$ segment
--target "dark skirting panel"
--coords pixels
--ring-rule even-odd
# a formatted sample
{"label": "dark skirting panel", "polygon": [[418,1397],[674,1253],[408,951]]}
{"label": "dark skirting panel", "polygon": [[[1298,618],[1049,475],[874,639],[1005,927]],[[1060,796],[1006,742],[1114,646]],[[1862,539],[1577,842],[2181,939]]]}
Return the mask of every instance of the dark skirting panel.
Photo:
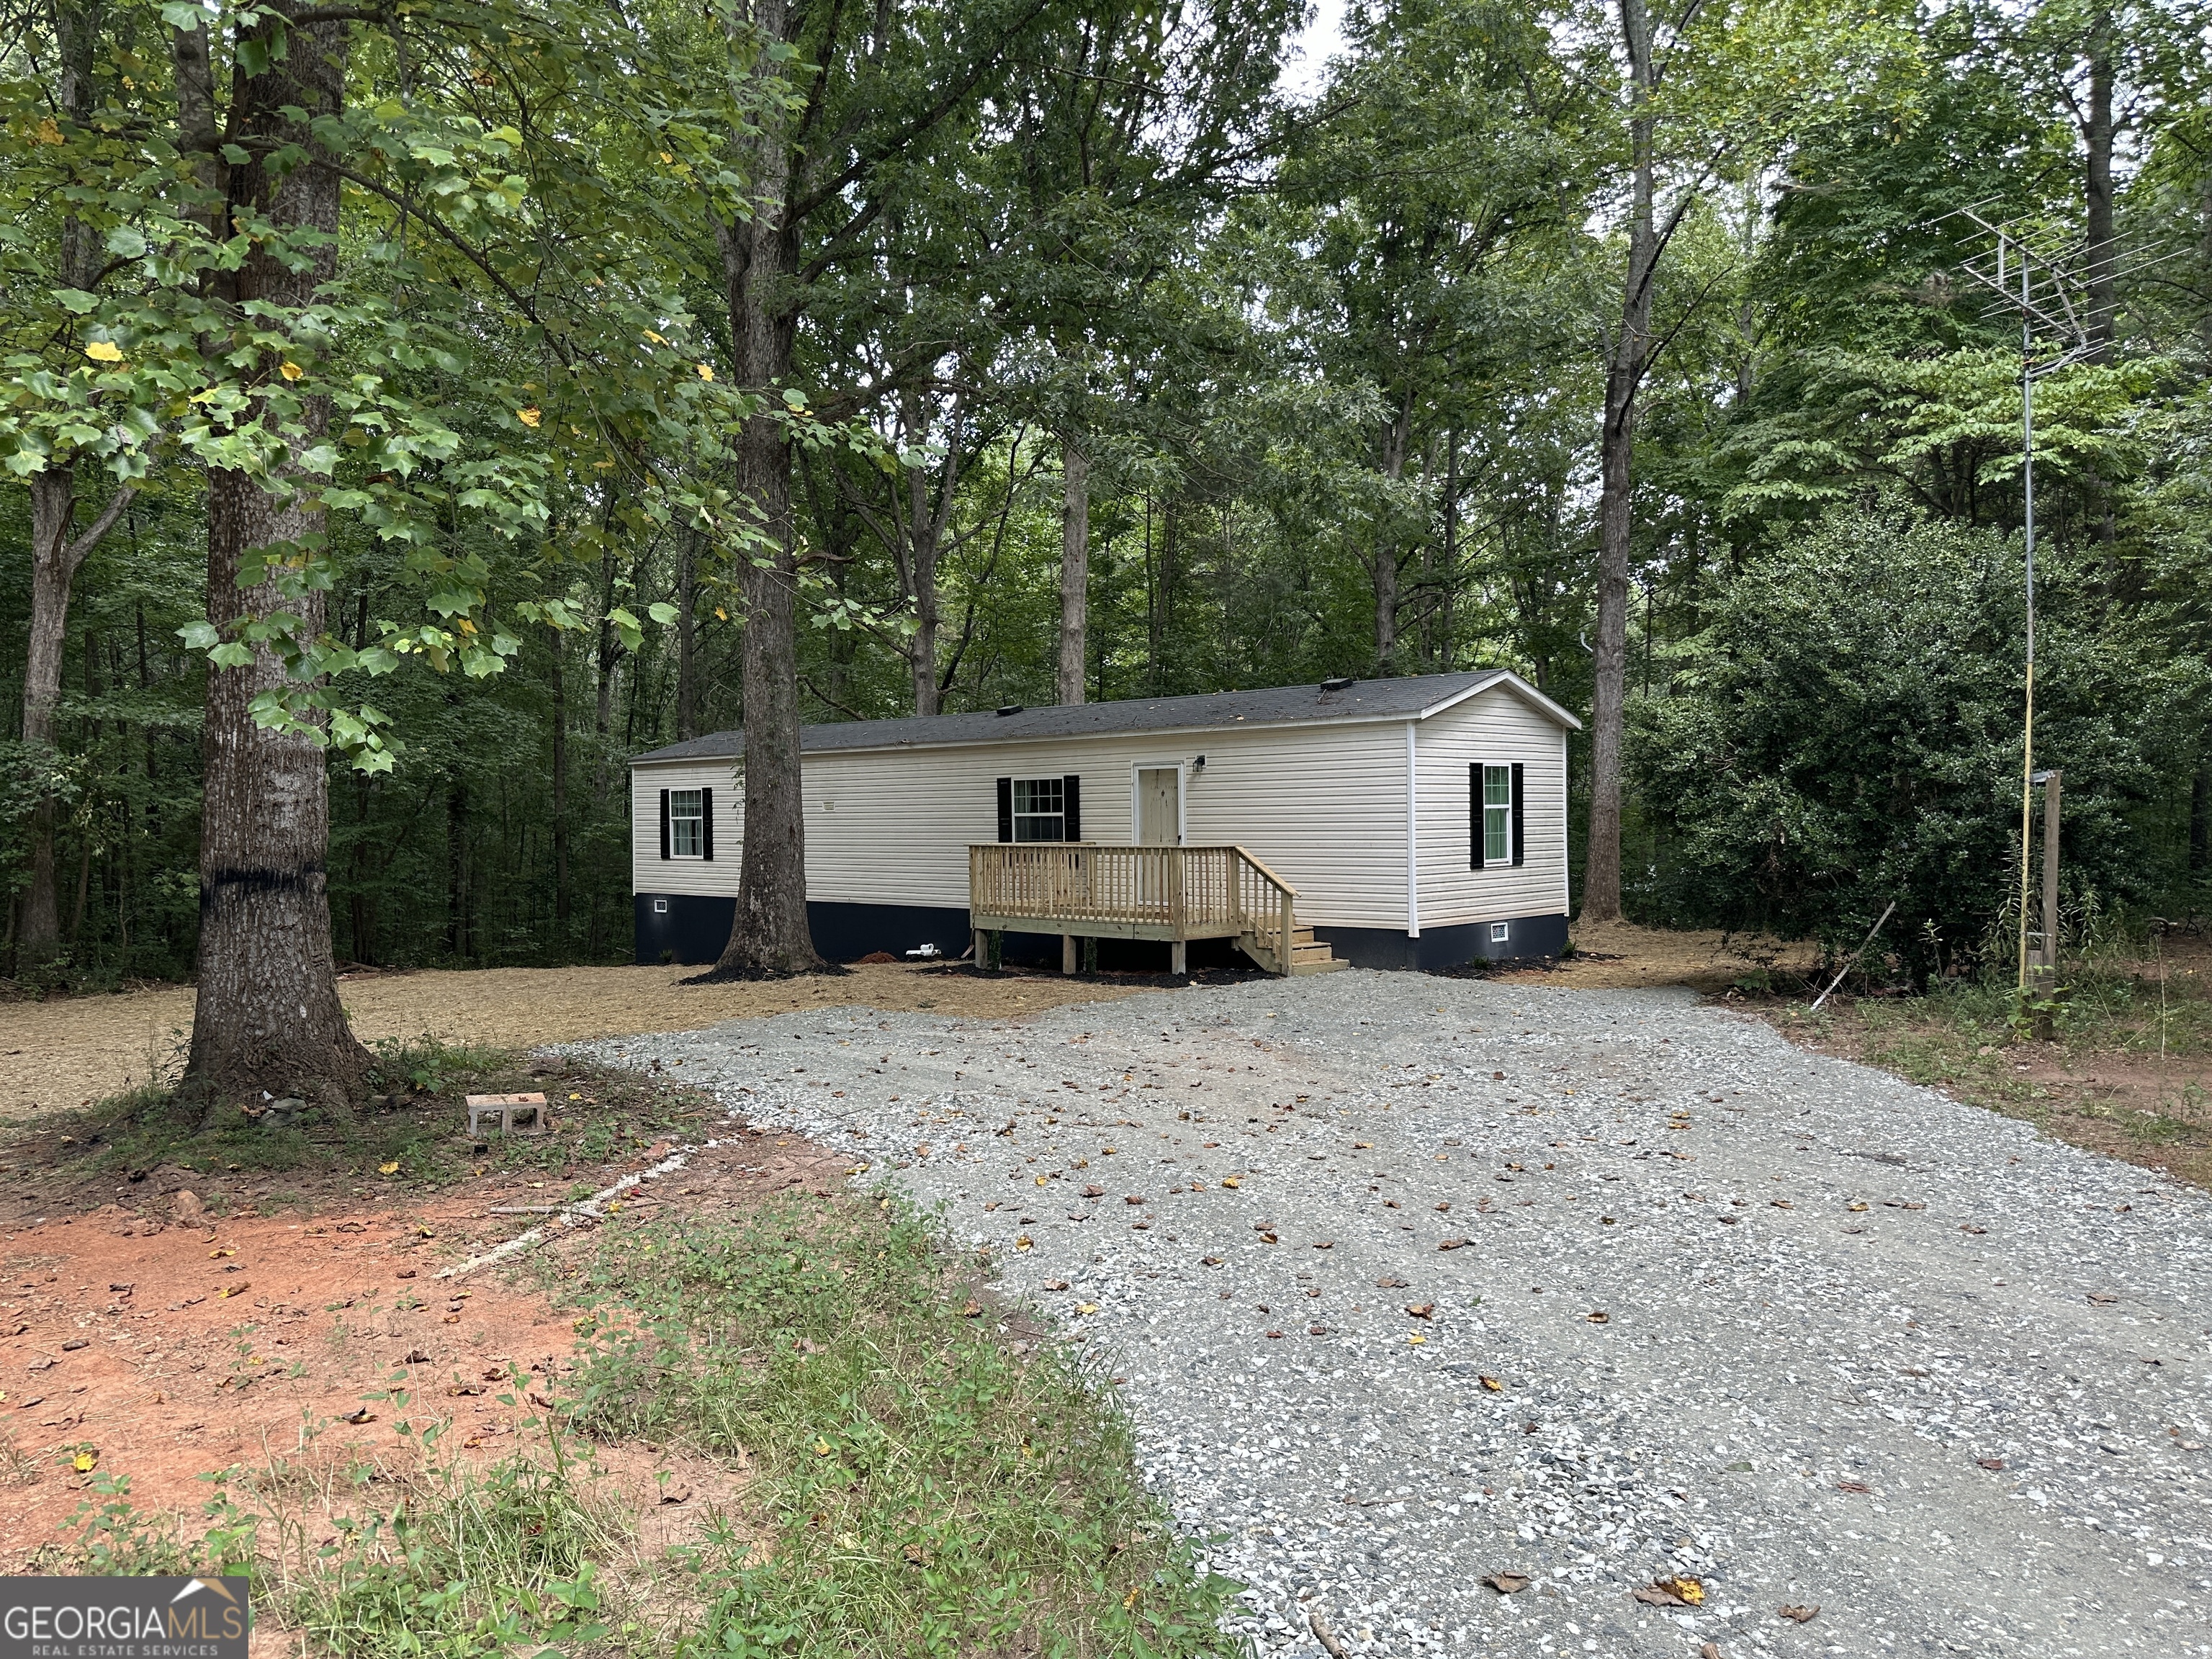
{"label": "dark skirting panel", "polygon": [[1568,943],[1568,917],[1559,915],[1513,918],[1504,923],[1508,938],[1501,941],[1491,938],[1494,924],[1486,922],[1425,929],[1417,939],[1397,930],[1316,926],[1316,938],[1329,944],[1336,956],[1362,968],[1385,969],[1431,969],[1455,966],[1472,961],[1556,957]]}
{"label": "dark skirting panel", "polygon": [[[1490,960],[1556,957],[1567,942],[1567,917],[1556,915],[1511,919],[1504,942],[1490,939],[1493,923],[1481,923],[1425,930],[1418,939],[1389,929],[1318,927],[1315,933],[1355,967],[1388,969],[1425,969],[1454,966],[1477,958]],[[809,920],[817,949],[833,962],[850,962],[879,951],[902,958],[927,942],[948,958],[965,954],[971,940],[968,911],[949,908],[809,902]],[[639,894],[635,898],[635,962],[707,965],[717,960],[729,937],[735,902],[730,896]],[[1002,941],[1001,960],[1026,966],[1058,967],[1061,957],[1059,935],[1008,933]],[[1101,940],[1101,967],[1165,971],[1165,945]],[[1199,941],[1190,946],[1193,968],[1222,952],[1224,964],[1245,961],[1226,941]]]}

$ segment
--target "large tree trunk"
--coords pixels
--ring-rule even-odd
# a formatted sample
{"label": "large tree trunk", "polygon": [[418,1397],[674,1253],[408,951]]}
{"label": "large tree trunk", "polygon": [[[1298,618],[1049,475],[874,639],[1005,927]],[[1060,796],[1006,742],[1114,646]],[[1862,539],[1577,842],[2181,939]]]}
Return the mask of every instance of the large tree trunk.
{"label": "large tree trunk", "polygon": [[2113,160],[2114,21],[2110,9],[2100,8],[2090,19],[2087,42],[2088,97],[2083,131],[2085,144],[2085,240],[2087,244],[2088,329],[2095,362],[2109,361],[2116,323],[2116,265]]}
{"label": "large tree trunk", "polygon": [[1085,702],[1089,530],[1089,459],[1079,434],[1070,434],[1062,441],[1063,487],[1062,557],[1060,562],[1057,685],[1057,702],[1063,705],[1078,705]]}
{"label": "large tree trunk", "polygon": [[1601,440],[1600,551],[1597,586],[1598,613],[1594,664],[1591,797],[1581,919],[1586,922],[1618,920],[1621,914],[1621,791],[1626,661],[1626,629],[1631,557],[1631,489],[1637,392],[1650,360],[1651,282],[1656,261],[1652,55],[1650,27],[1643,0],[1620,0],[1620,17],[1630,68],[1632,192],[1621,319],[1608,352]]}
{"label": "large tree trunk", "polygon": [[696,631],[694,611],[696,597],[697,537],[687,527],[678,532],[677,579],[678,639],[677,739],[684,742],[697,736],[697,689]]}
{"label": "large tree trunk", "polygon": [[[1385,677],[1393,672],[1398,653],[1401,592],[1399,554],[1395,533],[1380,539],[1374,550],[1370,568],[1374,603],[1374,637],[1376,674]],[[1383,435],[1382,473],[1393,486],[1401,481],[1412,427],[1412,396],[1410,389],[1401,402],[1400,410]]]}
{"label": "large tree trunk", "polygon": [[555,861],[555,916],[561,949],[564,957],[568,946],[572,909],[569,855],[568,724],[565,635],[556,629],[551,635],[552,707],[551,754],[552,788],[552,842]]}
{"label": "large tree trunk", "polygon": [[[198,1005],[185,1079],[217,1105],[267,1094],[301,1096],[343,1108],[355,1103],[369,1057],[352,1036],[336,989],[325,879],[329,820],[325,752],[313,739],[259,726],[249,711],[256,695],[283,685],[286,671],[276,653],[257,647],[250,665],[210,670],[206,691]],[[312,227],[335,239],[340,204],[337,174],[310,161],[275,178],[261,161],[270,143],[318,149],[307,125],[284,112],[335,117],[341,105],[348,25],[328,22],[283,30],[286,49],[259,76],[237,75],[231,130],[249,156],[229,169],[233,210],[258,210],[281,228]],[[214,471],[208,479],[207,617],[228,638],[238,623],[288,608],[311,635],[324,630],[325,599],[319,591],[288,600],[268,583],[241,590],[236,580],[250,550],[300,541],[320,531],[320,520],[241,471]],[[289,269],[257,246],[224,284],[223,298],[235,307],[258,301],[284,309],[309,304],[335,265],[334,246],[324,246],[300,270]],[[301,444],[319,442],[328,422],[328,402],[310,398],[301,416]],[[264,46],[274,45],[282,25],[268,21],[254,30]]]}
{"label": "large tree trunk", "polygon": [[[75,471],[64,462],[32,477],[33,573],[22,708],[22,740],[40,759],[52,739],[52,714],[58,700],[68,614],[76,572],[98,536],[71,541],[76,495]],[[58,808],[52,794],[42,792],[31,816],[28,882],[23,898],[17,955],[18,971],[43,966],[58,952],[60,944],[55,854]],[[57,100],[61,114],[75,129],[85,124],[92,105],[96,25],[95,8],[76,0],[61,0],[54,8],[59,78]],[[92,235],[73,213],[61,221],[56,273],[61,287],[81,289],[91,285],[95,252]]]}
{"label": "large tree trunk", "polygon": [[[797,568],[792,509],[791,456],[784,428],[763,414],[747,421],[738,440],[737,493],[755,543],[739,550],[740,594],[744,606],[742,652],[744,830],[738,895],[730,937],[714,973],[747,977],[780,976],[821,969],[823,964],[812,943],[807,915],[797,661]],[[769,399],[789,375],[796,319],[793,297],[785,290],[795,266],[795,230],[788,222],[792,159],[784,135],[772,128],[747,147],[755,206],[752,218],[718,227],[738,385]],[[788,40],[791,22],[783,0],[757,0],[753,22],[767,40]],[[764,56],[761,74],[775,72]]]}

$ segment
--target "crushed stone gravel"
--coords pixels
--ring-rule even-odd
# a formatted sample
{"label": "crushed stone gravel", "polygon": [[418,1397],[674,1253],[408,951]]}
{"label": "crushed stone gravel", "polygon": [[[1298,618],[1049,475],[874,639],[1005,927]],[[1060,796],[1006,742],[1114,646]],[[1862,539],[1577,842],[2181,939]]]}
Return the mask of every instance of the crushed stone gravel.
{"label": "crushed stone gravel", "polygon": [[592,1054],[708,1086],[738,1114],[851,1149],[857,1182],[888,1181],[944,1213],[952,1237],[992,1249],[1007,1297],[1035,1303],[1121,1385],[1146,1476],[1220,1571],[1249,1585],[1234,1626],[1263,1654],[1321,1659],[1317,1624],[1355,1654],[1876,1655],[2212,1655],[2211,1200],[1878,1072],[1793,1048],[1764,1024],[1673,992],[1576,990],[1354,972],[1054,1009],[1018,1023],[839,1008],[590,1045]]}

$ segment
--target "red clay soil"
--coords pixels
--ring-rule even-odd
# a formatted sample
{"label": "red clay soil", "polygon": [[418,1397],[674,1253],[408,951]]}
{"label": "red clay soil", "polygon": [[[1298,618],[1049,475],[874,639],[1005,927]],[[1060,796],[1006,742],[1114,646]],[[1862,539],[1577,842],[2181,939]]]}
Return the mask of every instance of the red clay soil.
{"label": "red clay soil", "polygon": [[[416,1453],[396,1422],[453,1420],[453,1444],[489,1459],[503,1454],[540,1403],[556,1398],[574,1343],[570,1315],[492,1269],[441,1281],[437,1270],[531,1226],[535,1218],[490,1216],[489,1206],[544,1200],[520,1179],[475,1182],[468,1194],[406,1208],[179,1223],[111,1206],[70,1218],[0,1220],[0,1571],[19,1571],[40,1547],[72,1540],[71,1517],[99,1496],[71,1462],[77,1450],[96,1453],[99,1470],[130,1476],[131,1501],[144,1512],[196,1512],[212,1492],[204,1474],[300,1456],[321,1468],[362,1457],[411,1463]],[[725,1212],[798,1185],[828,1194],[847,1164],[801,1140],[717,1127],[717,1138],[734,1137],[648,1188],[606,1224],[622,1226],[676,1208]],[[651,1509],[656,1474],[680,1463],[682,1481],[708,1492],[729,1477],[663,1453],[642,1460],[609,1448],[608,1473]],[[586,1227],[543,1246],[556,1260],[591,1248]],[[368,1398],[396,1387],[414,1391],[411,1406]]]}

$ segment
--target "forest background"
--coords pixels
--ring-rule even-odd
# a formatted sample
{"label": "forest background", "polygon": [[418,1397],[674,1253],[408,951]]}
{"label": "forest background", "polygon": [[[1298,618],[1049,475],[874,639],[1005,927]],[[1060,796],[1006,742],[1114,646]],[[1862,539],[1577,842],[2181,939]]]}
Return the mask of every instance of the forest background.
{"label": "forest background", "polygon": [[[1340,52],[1307,90],[1281,84],[1300,0],[974,0],[965,4],[248,3],[1,0],[0,283],[1,968],[28,989],[189,975],[199,945],[210,661],[236,665],[239,575],[291,596],[257,719],[311,738],[329,781],[328,908],[341,961],[459,965],[626,960],[630,951],[627,757],[746,720],[745,629],[771,577],[792,605],[800,715],[821,721],[1506,665],[1594,723],[1573,749],[1575,890],[1586,911],[1854,939],[1891,899],[1917,971],[1965,971],[2002,953],[2017,874],[2022,623],[2019,325],[1961,278],[1966,206],[2080,245],[2087,356],[2039,381],[2039,761],[2066,771],[2068,906],[2078,921],[2202,911],[2211,872],[2212,56],[2202,5],[1783,1],[1545,6],[1441,0],[1350,7]],[[229,119],[321,40],[319,106],[266,97],[265,144],[233,130],[210,151],[283,183],[289,154],[322,157],[333,193],[289,234],[306,289],[206,325],[228,242],[195,195],[194,123]],[[221,480],[250,474],[270,499],[312,476],[320,516],[224,551]],[[246,457],[241,434],[292,390],[288,442]],[[758,442],[787,459],[788,501],[762,494]]]}

